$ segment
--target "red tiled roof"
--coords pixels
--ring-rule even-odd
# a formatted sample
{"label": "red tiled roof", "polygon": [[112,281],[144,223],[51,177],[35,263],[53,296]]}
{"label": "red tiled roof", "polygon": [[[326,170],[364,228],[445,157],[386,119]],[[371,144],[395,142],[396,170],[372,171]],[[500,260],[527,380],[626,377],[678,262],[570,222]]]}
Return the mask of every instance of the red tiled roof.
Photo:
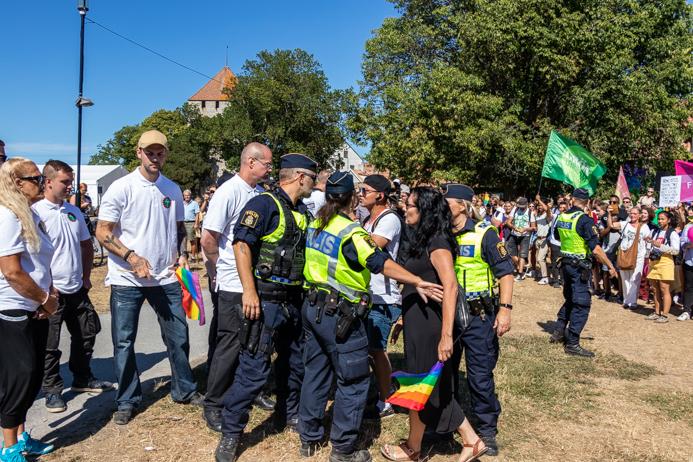
{"label": "red tiled roof", "polygon": [[223,92],[223,88],[234,89],[236,82],[236,77],[232,71],[227,67],[223,67],[214,77],[213,79],[209,81],[196,93],[187,100],[192,101],[225,101],[229,99],[227,94]]}

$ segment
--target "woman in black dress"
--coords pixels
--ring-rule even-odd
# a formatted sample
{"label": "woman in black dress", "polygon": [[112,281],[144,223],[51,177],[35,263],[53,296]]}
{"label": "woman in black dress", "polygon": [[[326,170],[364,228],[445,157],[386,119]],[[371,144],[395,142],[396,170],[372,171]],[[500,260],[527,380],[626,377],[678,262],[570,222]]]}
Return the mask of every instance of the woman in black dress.
{"label": "woman in black dress", "polygon": [[[426,187],[418,187],[413,189],[406,203],[406,223],[414,229],[411,235],[411,246],[404,258],[404,267],[424,280],[444,285],[443,305],[431,300],[425,302],[417,293],[413,286],[405,285],[403,293],[403,317],[404,345],[407,373],[427,373],[437,361],[445,362],[437,383],[423,410],[409,412],[410,431],[407,441],[399,445],[384,445],[381,449],[383,456],[389,460],[398,461],[419,460],[424,431],[427,427],[439,433],[458,432],[462,438],[463,450],[460,456],[460,462],[468,462],[476,459],[487,450],[485,445],[475,432],[454,397],[455,377],[457,372],[452,361],[447,361],[453,354],[453,348],[459,348],[459,342],[453,342],[453,328],[458,284],[454,270],[453,257],[456,247],[450,225],[450,211],[446,201],[437,189]],[[396,342],[396,332],[392,338]]]}

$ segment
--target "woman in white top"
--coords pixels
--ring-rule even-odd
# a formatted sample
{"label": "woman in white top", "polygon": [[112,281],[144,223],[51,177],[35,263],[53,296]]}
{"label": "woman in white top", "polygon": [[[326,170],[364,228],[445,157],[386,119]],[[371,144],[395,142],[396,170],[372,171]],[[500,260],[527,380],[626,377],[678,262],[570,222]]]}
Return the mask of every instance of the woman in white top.
{"label": "woman in white top", "polygon": [[645,238],[646,242],[651,245],[650,254],[650,270],[647,277],[654,290],[654,312],[647,317],[648,320],[653,320],[658,323],[668,323],[668,314],[670,310],[672,301],[670,286],[675,281],[675,265],[674,258],[680,251],[680,238],[672,224],[673,215],[667,211],[661,211],[658,215],[659,229],[653,230],[651,235]]}
{"label": "woman in white top", "polygon": [[637,308],[638,293],[647,251],[646,239],[650,234],[650,230],[646,223],[642,223],[640,220],[641,211],[639,206],[635,206],[629,210],[628,221],[613,222],[610,213],[607,217],[608,226],[613,229],[620,230],[621,236],[620,251],[625,252],[633,246],[638,226],[640,226],[635,268],[629,270],[620,269],[623,297],[624,297],[623,306],[626,309],[633,309]]}
{"label": "woman in white top", "polygon": [[23,453],[42,455],[52,451],[53,447],[34,440],[25,432],[24,425],[27,412],[40,390],[44,367],[45,350],[48,331],[48,317],[57,310],[57,292],[52,288],[50,266],[53,253],[53,247],[43,224],[29,206],[43,197],[43,177],[34,163],[24,158],[13,158],[3,164],[0,170],[0,237],[0,293],[0,425],[2,429],[4,444],[0,457],[0,461],[20,462],[25,460]]}

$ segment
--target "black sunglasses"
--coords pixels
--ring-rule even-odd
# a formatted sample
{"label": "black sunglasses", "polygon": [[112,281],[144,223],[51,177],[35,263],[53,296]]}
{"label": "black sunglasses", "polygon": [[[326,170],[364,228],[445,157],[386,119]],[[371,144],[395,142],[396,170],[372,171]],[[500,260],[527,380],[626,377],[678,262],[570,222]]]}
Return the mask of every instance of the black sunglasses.
{"label": "black sunglasses", "polygon": [[19,177],[19,179],[29,181],[36,183],[39,187],[43,186],[45,181],[45,176],[43,175],[39,175],[37,176],[33,176]]}

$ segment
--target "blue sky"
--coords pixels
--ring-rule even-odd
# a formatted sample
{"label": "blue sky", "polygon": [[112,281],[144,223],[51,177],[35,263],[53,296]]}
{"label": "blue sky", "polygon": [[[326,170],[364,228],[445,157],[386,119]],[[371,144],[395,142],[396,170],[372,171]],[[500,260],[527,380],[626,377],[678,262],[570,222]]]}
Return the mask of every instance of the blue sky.
{"label": "blue sky", "polygon": [[[229,47],[229,68],[239,73],[243,63],[264,49],[301,48],[313,54],[322,66],[333,88],[355,87],[361,76],[360,66],[365,42],[386,18],[397,13],[387,0],[297,0],[293,1],[181,0],[91,0],[88,17],[171,58],[208,75],[214,75],[224,64],[227,43]],[[0,11],[3,20],[0,29],[0,138],[6,142],[9,156],[23,155],[42,162],[52,157],[76,163],[77,110],[74,105],[78,90],[79,40],[79,16],[75,1],[59,0],[3,1]],[[136,124],[157,109],[174,109],[206,83],[207,79],[155,56],[87,22],[85,45],[85,96],[94,100],[95,106],[84,109],[83,154],[85,160],[117,130],[127,124]]]}

